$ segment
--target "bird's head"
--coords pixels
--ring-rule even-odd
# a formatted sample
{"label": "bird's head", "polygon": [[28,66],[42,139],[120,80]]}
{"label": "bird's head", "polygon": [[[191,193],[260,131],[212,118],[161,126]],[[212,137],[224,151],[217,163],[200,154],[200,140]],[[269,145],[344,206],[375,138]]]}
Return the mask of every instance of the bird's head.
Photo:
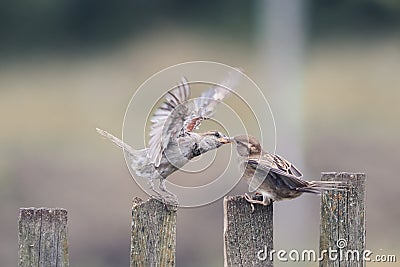
{"label": "bird's head", "polygon": [[240,135],[232,138],[232,140],[237,146],[238,155],[243,156],[258,155],[263,151],[259,142],[255,137],[246,135]]}
{"label": "bird's head", "polygon": [[231,143],[231,138],[218,131],[207,131],[209,132],[201,133],[200,136],[200,141],[198,144],[199,148],[202,153],[218,148],[223,145],[226,144]]}

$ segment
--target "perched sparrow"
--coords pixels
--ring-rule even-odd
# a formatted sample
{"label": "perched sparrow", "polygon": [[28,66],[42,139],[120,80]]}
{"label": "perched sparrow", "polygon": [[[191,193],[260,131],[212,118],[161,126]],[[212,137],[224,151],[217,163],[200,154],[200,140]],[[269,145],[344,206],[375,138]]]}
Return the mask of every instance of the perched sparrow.
{"label": "perched sparrow", "polygon": [[186,164],[193,158],[231,142],[230,138],[217,131],[210,131],[202,133],[196,133],[192,131],[198,127],[201,121],[210,118],[213,114],[215,106],[225,98],[230,92],[225,87],[231,86],[235,80],[230,79],[222,83],[222,86],[216,86],[204,92],[200,98],[193,99],[189,99],[190,89],[187,80],[183,78],[180,84],[166,94],[165,101],[155,112],[151,120],[150,138],[148,148],[136,150],[104,130],[97,129],[98,133],[107,138],[126,152],[129,160],[130,165],[137,176],[147,178],[149,181],[150,188],[159,198],[166,199],[163,195],[154,188],[154,179],[160,179],[159,189],[166,194],[166,197],[176,201],[176,196],[167,190],[165,184],[165,179],[171,174]]}
{"label": "perched sparrow", "polygon": [[246,194],[245,196],[247,201],[253,204],[261,204],[267,206],[273,201],[296,198],[305,192],[310,193],[320,193],[327,190],[344,190],[344,183],[336,181],[307,181],[301,179],[302,173],[292,164],[280,156],[263,151],[259,142],[254,136],[240,135],[232,138],[232,140],[237,146],[237,150],[240,160],[240,166],[243,172],[243,179],[249,184],[249,190],[262,195],[262,201],[254,199]]}

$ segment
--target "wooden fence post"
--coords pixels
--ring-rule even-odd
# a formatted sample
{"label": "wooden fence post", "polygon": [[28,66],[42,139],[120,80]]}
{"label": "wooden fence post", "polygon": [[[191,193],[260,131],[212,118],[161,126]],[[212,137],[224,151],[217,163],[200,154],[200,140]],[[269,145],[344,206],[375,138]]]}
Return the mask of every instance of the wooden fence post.
{"label": "wooden fence post", "polygon": [[163,203],[153,198],[150,199],[144,202],[139,198],[134,198],[132,210],[132,226],[131,241],[130,262],[130,266],[157,266],[164,267],[175,266],[176,232],[177,207]]}
{"label": "wooden fence post", "polygon": [[273,205],[266,206],[258,205],[254,205],[255,209],[253,213],[252,212],[250,203],[247,202],[243,196],[229,196],[224,198],[224,267],[239,266],[263,266],[268,267],[273,266],[273,261],[271,251],[273,248]]}
{"label": "wooden fence post", "polygon": [[[363,259],[363,254],[365,250],[365,237],[366,233],[365,224],[365,182],[366,178],[365,174],[359,173],[341,173],[332,172],[328,173],[322,173],[322,181],[346,181],[349,187],[347,191],[332,191],[322,194],[321,199],[321,213],[320,236],[320,254],[325,254],[320,264],[321,267],[332,266],[353,266],[362,267],[366,265]],[[333,253],[331,257],[328,250],[337,250],[337,253]]]}
{"label": "wooden fence post", "polygon": [[19,267],[29,267],[33,266],[46,267],[65,267],[69,266],[67,233],[67,212],[65,209],[53,208],[21,208],[19,216]]}

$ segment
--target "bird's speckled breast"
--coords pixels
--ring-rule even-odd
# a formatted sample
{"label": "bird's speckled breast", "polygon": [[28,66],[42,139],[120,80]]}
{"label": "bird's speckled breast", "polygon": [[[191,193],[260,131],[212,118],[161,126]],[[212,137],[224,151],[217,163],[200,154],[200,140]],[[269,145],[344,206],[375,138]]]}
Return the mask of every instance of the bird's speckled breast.
{"label": "bird's speckled breast", "polygon": [[182,167],[189,162],[189,160],[196,156],[196,145],[197,147],[196,139],[188,135],[180,137],[175,141],[171,141],[168,145],[167,149],[163,152],[163,156],[161,160],[160,166],[156,168],[157,172],[159,173],[161,177],[165,178],[174,172]]}

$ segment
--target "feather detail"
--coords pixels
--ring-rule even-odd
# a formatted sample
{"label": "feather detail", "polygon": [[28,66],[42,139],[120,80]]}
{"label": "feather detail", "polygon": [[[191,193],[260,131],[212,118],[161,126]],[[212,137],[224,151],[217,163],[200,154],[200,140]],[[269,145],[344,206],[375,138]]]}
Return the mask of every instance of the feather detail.
{"label": "feather detail", "polygon": [[231,88],[236,85],[240,71],[232,72],[224,82],[204,92],[199,99],[190,100],[190,88],[187,80],[184,76],[178,86],[166,93],[164,102],[155,112],[151,119],[150,138],[148,146],[149,148],[148,156],[151,162],[157,167],[159,166],[162,156],[170,141],[175,141],[178,137],[194,130],[200,125],[201,121],[207,119],[212,116],[216,105],[224,99],[230,92],[226,87]]}

